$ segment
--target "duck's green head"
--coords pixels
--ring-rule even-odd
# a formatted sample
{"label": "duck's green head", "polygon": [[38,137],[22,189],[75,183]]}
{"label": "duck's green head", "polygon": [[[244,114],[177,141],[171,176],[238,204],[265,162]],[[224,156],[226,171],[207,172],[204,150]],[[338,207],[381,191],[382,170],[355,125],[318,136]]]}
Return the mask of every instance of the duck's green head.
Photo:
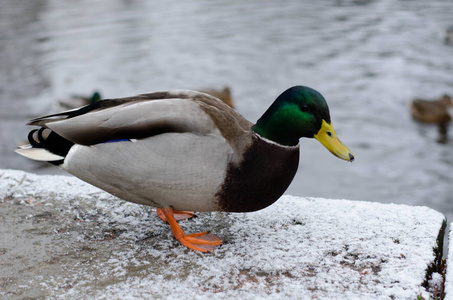
{"label": "duck's green head", "polygon": [[340,158],[349,161],[353,161],[354,157],[351,152],[338,138],[332,126],[328,106],[323,96],[315,90],[304,86],[294,86],[281,94],[252,128],[254,132],[265,138],[282,145],[293,146],[298,145],[300,137],[315,138],[325,146],[331,153]]}

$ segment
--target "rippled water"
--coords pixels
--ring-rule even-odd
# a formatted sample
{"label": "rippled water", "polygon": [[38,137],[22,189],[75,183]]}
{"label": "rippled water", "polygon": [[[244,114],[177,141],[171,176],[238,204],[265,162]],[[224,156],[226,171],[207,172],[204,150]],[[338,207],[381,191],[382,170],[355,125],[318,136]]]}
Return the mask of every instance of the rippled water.
{"label": "rippled water", "polygon": [[57,173],[57,168],[44,168],[13,153],[16,144],[24,140],[28,129],[23,124],[31,117],[52,112],[56,99],[75,93],[89,93],[98,89],[105,98],[126,96],[158,90],[177,88],[219,88],[231,86],[237,110],[254,122],[283,90],[295,84],[308,85],[320,91],[329,102],[333,123],[341,139],[356,154],[356,162],[349,164],[334,157],[314,140],[302,140],[301,168],[288,193],[295,195],[426,205],[442,212],[453,221],[453,142],[443,145],[436,143],[437,131],[434,126],[422,126],[411,121],[407,104],[413,97],[438,98],[444,93],[453,94],[453,46],[444,44],[441,32],[452,23],[453,1],[238,1],[87,1],[34,0],[30,1],[0,1],[0,119],[1,129],[0,168],[15,168],[41,173]]}

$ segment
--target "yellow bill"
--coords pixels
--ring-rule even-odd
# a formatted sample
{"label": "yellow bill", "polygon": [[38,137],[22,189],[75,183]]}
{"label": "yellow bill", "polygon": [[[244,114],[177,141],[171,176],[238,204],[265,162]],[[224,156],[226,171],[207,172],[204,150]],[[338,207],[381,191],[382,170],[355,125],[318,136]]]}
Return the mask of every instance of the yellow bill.
{"label": "yellow bill", "polygon": [[322,127],[314,137],[323,145],[334,155],[342,159],[352,162],[354,159],[354,157],[350,150],[339,140],[333,128],[331,122],[329,125],[324,119],[322,122]]}

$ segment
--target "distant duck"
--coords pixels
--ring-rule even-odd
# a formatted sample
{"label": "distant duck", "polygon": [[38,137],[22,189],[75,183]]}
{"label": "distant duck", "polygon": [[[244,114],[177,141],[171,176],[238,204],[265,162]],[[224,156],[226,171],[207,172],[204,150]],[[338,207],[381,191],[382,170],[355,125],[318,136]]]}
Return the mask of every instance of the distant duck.
{"label": "distant duck", "polygon": [[444,35],[444,40],[446,44],[453,44],[453,25],[450,26],[445,30]]}
{"label": "distant duck", "polygon": [[426,123],[430,123],[451,122],[451,116],[448,111],[448,107],[453,106],[452,101],[450,96],[444,94],[440,99],[436,100],[429,100],[415,99],[412,101],[411,108],[412,115],[415,120]]}
{"label": "distant duck", "polygon": [[452,119],[449,108],[453,106],[452,100],[450,96],[444,94],[440,99],[436,100],[430,100],[414,99],[411,103],[411,113],[413,118],[418,121],[424,123],[433,123],[438,124],[439,128],[440,137],[439,142],[444,143],[447,141],[447,131],[448,124]]}
{"label": "distant duck", "polygon": [[99,92],[95,91],[91,96],[73,95],[69,97],[63,98],[58,100],[57,107],[58,110],[68,110],[80,107],[87,105],[92,104],[100,100],[101,100],[101,96]]}
{"label": "distant duck", "polygon": [[206,93],[217,98],[221,100],[231,107],[234,108],[233,97],[232,99],[231,91],[229,87],[224,87],[224,89],[223,90],[211,89],[206,89],[201,91],[201,92]]}

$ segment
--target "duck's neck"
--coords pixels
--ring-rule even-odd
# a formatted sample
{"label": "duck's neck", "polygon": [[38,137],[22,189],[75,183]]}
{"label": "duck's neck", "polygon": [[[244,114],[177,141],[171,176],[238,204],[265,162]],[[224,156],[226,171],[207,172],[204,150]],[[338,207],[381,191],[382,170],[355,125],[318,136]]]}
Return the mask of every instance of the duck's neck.
{"label": "duck's neck", "polygon": [[271,115],[269,116],[265,114],[257,121],[257,123],[252,126],[252,130],[260,136],[271,141],[281,145],[288,146],[295,146],[299,144],[299,138],[294,136],[290,134],[291,132],[286,128],[285,124],[280,121],[279,122],[279,118]]}

